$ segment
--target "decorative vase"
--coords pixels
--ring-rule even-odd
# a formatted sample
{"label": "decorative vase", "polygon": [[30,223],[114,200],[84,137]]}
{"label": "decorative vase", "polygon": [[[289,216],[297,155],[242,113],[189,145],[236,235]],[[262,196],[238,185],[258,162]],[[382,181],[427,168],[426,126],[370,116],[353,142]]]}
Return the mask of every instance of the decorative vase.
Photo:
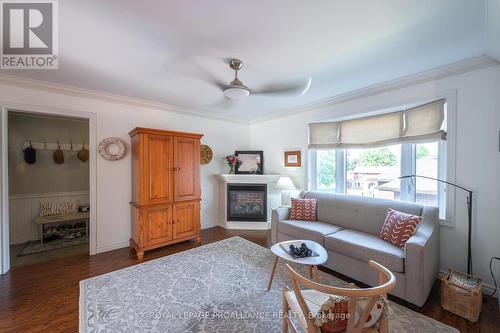
{"label": "decorative vase", "polygon": [[235,169],[234,165],[231,165],[229,166],[230,168],[229,174],[235,174]]}

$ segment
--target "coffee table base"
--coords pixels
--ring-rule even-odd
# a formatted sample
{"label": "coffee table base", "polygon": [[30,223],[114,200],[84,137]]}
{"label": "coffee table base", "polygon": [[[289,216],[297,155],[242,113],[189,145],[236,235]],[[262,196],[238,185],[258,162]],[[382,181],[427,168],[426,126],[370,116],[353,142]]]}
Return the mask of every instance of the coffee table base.
{"label": "coffee table base", "polygon": [[[275,256],[275,260],[272,269],[271,275],[270,277],[268,286],[267,291],[270,291],[274,277],[278,264],[279,260],[279,256]],[[317,265],[309,265],[310,278],[317,282],[319,282],[318,268]]]}

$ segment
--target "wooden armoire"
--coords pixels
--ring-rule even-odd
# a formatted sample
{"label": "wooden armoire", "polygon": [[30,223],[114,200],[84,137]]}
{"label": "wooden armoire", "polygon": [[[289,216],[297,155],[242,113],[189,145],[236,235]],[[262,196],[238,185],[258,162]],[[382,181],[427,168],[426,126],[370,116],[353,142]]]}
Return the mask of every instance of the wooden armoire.
{"label": "wooden armoire", "polygon": [[132,164],[132,194],[131,207],[132,221],[130,245],[135,249],[138,259],[143,257],[144,251],[187,240],[194,239],[201,242],[200,231],[200,202],[201,198],[200,179],[200,140],[202,135],[198,134],[143,128],[135,128],[129,134],[131,138]]}

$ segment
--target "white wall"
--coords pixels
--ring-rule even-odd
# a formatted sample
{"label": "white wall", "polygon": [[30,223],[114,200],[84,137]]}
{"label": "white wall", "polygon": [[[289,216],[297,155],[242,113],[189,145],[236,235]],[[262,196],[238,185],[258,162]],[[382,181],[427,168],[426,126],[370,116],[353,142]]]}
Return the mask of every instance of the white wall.
{"label": "white wall", "polygon": [[[500,233],[500,162],[499,141],[500,119],[500,65],[394,90],[375,95],[363,97],[315,110],[250,125],[250,147],[264,150],[267,172],[289,174],[303,190],[306,186],[306,165],[298,169],[284,168],[283,163],[283,150],[299,148],[303,153],[303,165],[307,164],[307,123],[355,115],[407,104],[425,97],[445,92],[456,91],[457,97],[457,107],[456,182],[475,191],[473,238],[473,257],[474,271],[487,283],[492,284],[488,267],[490,256],[500,255],[500,244],[498,240]],[[441,269],[455,268],[466,271],[466,212],[465,195],[457,191],[455,218],[456,228],[441,227]]]}
{"label": "white wall", "polygon": [[500,0],[487,0],[488,11],[487,12],[487,54],[492,57],[499,61],[500,61]]}
{"label": "white wall", "polygon": [[[99,99],[78,97],[73,95],[50,92],[50,90],[29,89],[0,83],[0,102],[20,103],[44,107],[49,107],[95,113],[97,118],[97,142],[107,137],[116,136],[130,143],[128,132],[136,126],[203,133],[202,143],[212,147],[215,156],[210,164],[202,166],[202,210],[201,215],[203,228],[215,225],[218,220],[218,184],[213,174],[222,173],[225,169],[220,157],[239,149],[247,149],[249,140],[248,126],[224,121],[185,115],[178,113],[143,107],[114,103]],[[129,202],[131,198],[131,170],[130,153],[124,159],[117,161],[107,161],[97,156],[97,207],[93,207],[97,213],[97,251],[101,252],[120,247],[127,246],[130,235],[130,213]]]}

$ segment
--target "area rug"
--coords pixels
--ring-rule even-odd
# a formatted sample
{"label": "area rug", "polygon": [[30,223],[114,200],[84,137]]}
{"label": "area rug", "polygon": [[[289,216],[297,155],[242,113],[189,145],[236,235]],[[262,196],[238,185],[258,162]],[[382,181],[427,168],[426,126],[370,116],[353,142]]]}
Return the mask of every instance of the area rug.
{"label": "area rug", "polygon": [[30,241],[26,243],[24,248],[18,253],[18,257],[22,256],[54,250],[68,247],[87,243],[89,242],[87,237],[83,236],[78,238],[70,239],[64,239],[56,240],[44,243],[43,244],[38,241]]}
{"label": "area rug", "polygon": [[[267,292],[267,285],[274,257],[270,250],[238,237],[231,238],[92,278],[80,282],[80,333],[94,332],[240,332],[258,333],[281,332],[282,291],[285,285],[290,285],[290,281],[281,264],[277,270],[271,291]],[[390,332],[458,332],[457,330],[432,319],[391,302]],[[320,271],[320,282],[331,285],[344,286],[346,282]],[[307,268],[302,266],[294,266],[300,273],[307,276]]]}

